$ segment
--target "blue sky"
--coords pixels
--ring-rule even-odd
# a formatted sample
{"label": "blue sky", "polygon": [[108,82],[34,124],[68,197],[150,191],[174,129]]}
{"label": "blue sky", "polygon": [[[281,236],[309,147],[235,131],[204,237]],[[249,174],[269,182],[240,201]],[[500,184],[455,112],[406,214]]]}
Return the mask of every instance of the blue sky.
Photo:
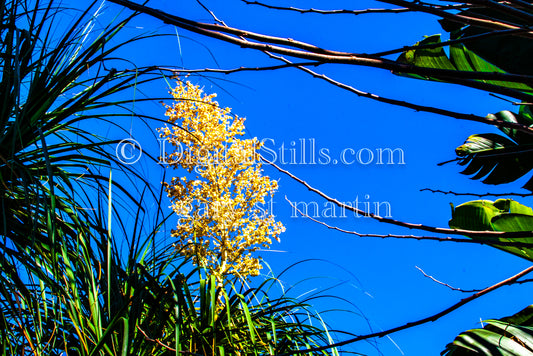
{"label": "blue sky", "polygon": [[[387,105],[357,96],[295,69],[268,72],[244,72],[227,75],[207,74],[193,75],[189,79],[209,93],[217,92],[220,105],[233,108],[233,113],[247,118],[246,125],[249,135],[265,140],[267,148],[279,153],[283,144],[289,162],[291,151],[296,155],[297,164],[278,164],[327,194],[343,202],[361,201],[388,207],[394,219],[446,228],[451,215],[450,202],[456,205],[475,198],[429,193],[420,189],[429,188],[460,192],[520,192],[521,181],[505,186],[492,187],[459,174],[461,168],[453,163],[441,167],[436,164],[455,158],[454,149],[473,133],[498,132],[496,128]],[[340,306],[365,316],[334,312],[324,314],[331,327],[359,334],[390,328],[434,314],[467,296],[427,279],[416,267],[444,282],[463,289],[484,288],[517,273],[528,265],[527,261],[489,247],[465,244],[359,237],[334,231],[302,217],[297,217],[286,199],[324,207],[324,200],[273,168],[265,166],[265,173],[280,181],[280,189],[275,198],[273,212],[287,228],[280,243],[274,243],[271,251],[262,254],[275,274],[296,263],[309,260],[292,268],[282,279],[286,286],[296,285],[294,294],[303,294],[343,282],[339,287],[326,291],[350,302],[327,299],[316,300],[318,311]],[[410,45],[429,35],[443,32],[434,17],[421,14],[321,15],[274,11],[234,1],[207,1],[203,3],[230,26],[265,34],[289,37],[331,49],[368,53]],[[460,331],[479,326],[480,320],[510,315],[527,306],[531,286],[519,285],[500,289],[435,322],[397,333],[377,341],[377,347],[363,343],[354,345],[354,349],[364,353],[392,355],[437,355]],[[324,65],[315,70],[359,89],[380,95],[482,116],[505,109],[518,110],[508,103],[482,92],[449,84],[425,82],[396,76],[385,70],[343,65]],[[261,53],[243,49],[163,24],[157,20],[140,15],[131,31],[140,33],[151,31],[170,35],[147,42],[125,54],[139,65],[161,64],[188,68],[229,68],[278,64]],[[327,224],[362,233],[397,234],[415,233],[348,213],[343,217],[338,209],[336,218],[320,217]],[[194,20],[211,22],[213,18],[194,1],[153,0],[148,5]],[[315,146],[316,159],[320,149],[327,149],[335,160],[343,150],[356,159],[350,164],[309,164],[312,142]],[[294,1],[291,6],[325,8],[353,8],[355,2]],[[405,164],[377,164],[378,151],[387,149],[403,151]],[[137,109],[164,118],[164,107],[156,101],[140,105]],[[169,87],[162,81],[150,87],[148,95],[167,96]],[[357,9],[384,7],[376,1],[356,1]],[[158,152],[157,141],[147,132],[150,143],[143,143],[143,150]],[[133,125],[134,136],[144,137],[144,127]],[[144,165],[157,184],[158,171]],[[526,205],[532,206],[531,199],[515,198]],[[364,164],[357,161],[356,152],[362,152]],[[118,7],[109,4],[108,15]],[[301,149],[301,141],[306,142],[306,152]],[[304,154],[307,165],[300,163]]]}

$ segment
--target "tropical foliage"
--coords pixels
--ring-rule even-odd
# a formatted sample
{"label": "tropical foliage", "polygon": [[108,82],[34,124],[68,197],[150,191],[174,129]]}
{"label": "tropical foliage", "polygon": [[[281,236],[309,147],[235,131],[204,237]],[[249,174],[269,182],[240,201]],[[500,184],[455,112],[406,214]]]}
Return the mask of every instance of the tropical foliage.
{"label": "tropical foliage", "polygon": [[[531,42],[518,35],[485,36],[478,40],[461,42],[459,39],[488,34],[488,30],[472,25],[462,26],[451,21],[441,20],[442,28],[450,33],[449,55],[445,51],[439,35],[430,36],[418,43],[411,49],[401,54],[396,61],[419,67],[467,72],[515,74],[522,78],[521,82],[527,82],[526,78],[530,73],[530,66],[525,59],[532,49]],[[529,158],[533,142],[531,135],[513,128],[499,126],[508,137],[490,133],[476,134],[469,137],[464,144],[456,149],[459,164],[467,167],[461,173],[468,175],[473,175],[472,179],[486,178],[482,181],[487,184],[501,184],[515,181],[529,172],[533,167]],[[517,113],[506,111],[488,115],[487,119],[494,122],[503,122],[514,123],[528,127],[533,126],[533,118],[529,103],[523,103]],[[510,94],[521,92],[527,94],[532,91],[530,86],[520,82],[488,80],[478,80],[487,85],[488,91],[494,87],[508,89]],[[487,16],[496,20],[509,19],[499,12],[482,9],[470,8],[459,13],[465,16]],[[533,182],[530,178],[523,188],[533,190]],[[406,74],[415,78],[437,80],[427,76]],[[513,17],[518,23],[523,22]],[[464,85],[472,85],[467,81]]]}
{"label": "tropical foliage", "polygon": [[515,315],[497,320],[485,320],[487,325],[483,328],[470,330],[460,334],[448,348],[441,354],[451,356],[466,355],[527,355],[531,354],[533,347],[532,340],[533,342],[532,312],[533,306],[529,306]]}
{"label": "tropical foliage", "polygon": [[[487,200],[479,200],[466,202],[452,209],[452,218],[449,222],[450,227],[459,229],[479,231],[493,231],[508,232],[533,231],[533,210],[529,207],[523,205],[511,199],[499,199],[494,202]],[[525,244],[522,246],[497,246],[503,250],[514,254],[533,262],[533,251],[528,244],[533,244],[532,237],[493,237],[493,239],[503,242]],[[475,239],[478,237],[471,237]]]}
{"label": "tropical foliage", "polygon": [[[168,121],[160,133],[180,150],[162,158],[173,167],[184,170],[161,187],[154,187],[140,171],[117,157],[115,133],[132,138],[131,124],[142,124],[150,133],[165,120],[143,114],[136,108],[141,101],[163,100],[147,94],[149,84],[176,70],[157,66],[143,67],[123,57],[125,47],[141,41],[149,41],[162,34],[133,35],[128,26],[141,12],[182,29],[262,52],[280,62],[273,66],[210,71],[272,70],[292,67],[355,94],[389,104],[497,126],[505,134],[483,133],[471,135],[455,150],[464,174],[492,185],[515,182],[530,173],[533,123],[531,104],[533,97],[531,24],[533,20],[533,6],[527,1],[474,1],[470,3],[379,0],[400,7],[331,13],[422,12],[438,16],[448,39],[433,34],[414,45],[376,54],[354,53],[322,48],[300,41],[231,28],[209,11],[216,24],[197,22],[126,0],[108,0],[125,12],[105,13],[105,2],[94,1],[80,11],[55,2],[12,0],[0,3],[0,99],[0,181],[1,203],[0,237],[0,346],[3,354],[64,355],[164,355],[171,354],[216,355],[338,354],[337,346],[383,336],[435,320],[492,289],[482,291],[433,316],[393,328],[335,343],[324,320],[309,307],[310,300],[294,299],[277,289],[278,281],[271,277],[250,286],[245,277],[258,275],[262,263],[256,252],[279,236],[284,227],[258,207],[277,189],[277,182],[263,175],[254,153],[261,146],[257,140],[240,140],[244,131],[243,120],[233,116],[193,85],[180,83],[171,94],[175,103],[167,108]],[[334,80],[311,69],[327,63],[369,66],[413,78],[463,85],[512,98],[519,111],[503,110],[484,118],[374,95]],[[533,209],[510,199],[491,200],[473,200],[453,207],[448,229],[409,223],[364,213],[371,218],[400,227],[439,234],[464,235],[472,240],[450,237],[368,234],[364,236],[430,239],[488,244],[532,262]],[[533,327],[532,306],[511,317],[484,321],[486,326],[463,332],[442,352],[446,355],[533,355]],[[247,4],[287,11],[327,13],[316,9],[300,9],[243,1]],[[341,204],[283,169],[279,169],[333,204]],[[171,198],[173,211],[164,212],[165,193]],[[533,192],[533,177],[523,187]],[[401,53],[395,61],[384,57]],[[517,281],[518,276],[494,287]]]}
{"label": "tropical foliage", "polygon": [[[450,33],[449,56],[440,45],[440,35],[431,36],[416,44],[412,49],[405,52],[397,59],[401,62],[428,68],[450,70],[516,74],[524,79],[531,74],[531,66],[528,60],[533,45],[532,41],[517,34],[490,36],[488,29],[473,25],[463,25],[443,19],[441,23],[444,30]],[[460,173],[472,175],[472,179],[483,179],[483,184],[500,184],[514,182],[532,170],[531,152],[533,137],[530,132],[507,126],[498,126],[507,136],[489,133],[471,135],[464,144],[456,149],[459,164],[467,167]],[[452,208],[452,219],[448,222],[451,228],[479,231],[525,232],[525,235],[514,237],[488,237],[495,240],[512,244],[496,247],[533,262],[533,236],[527,234],[533,230],[533,210],[511,199],[500,199],[495,201],[481,200],[470,201]],[[529,355],[533,353],[533,321],[530,306],[515,315],[497,320],[485,320],[487,326],[462,333],[443,351],[442,355]],[[468,8],[461,11],[460,15],[497,21],[508,21],[525,26],[524,17],[533,19],[532,8],[513,4],[508,7],[515,11],[503,12],[488,8]],[[525,128],[533,128],[533,118],[529,102],[519,104],[519,112],[504,111],[486,116],[489,121],[516,124]],[[484,80],[482,82],[493,86],[508,89],[510,94],[517,91],[529,94],[532,88],[524,83]],[[533,191],[533,178],[529,178],[523,188]],[[413,76],[422,79],[434,79],[430,77]],[[462,42],[461,39],[471,39],[480,38]],[[481,237],[471,236],[475,240]]]}
{"label": "tropical foliage", "polygon": [[[0,351],[5,355],[164,355],[185,352],[189,354],[272,354],[332,343],[325,325],[305,303],[268,290],[276,279],[268,280],[254,289],[238,279],[227,279],[224,285],[217,284],[211,274],[206,276],[162,236],[171,212],[148,208],[152,203],[159,207],[164,199],[164,190],[153,186],[140,172],[117,156],[115,134],[129,135],[122,122],[139,122],[151,131],[150,121],[162,120],[135,112],[135,104],[146,99],[135,96],[146,84],[161,78],[161,73],[151,68],[136,67],[119,55],[123,48],[135,42],[152,39],[153,35],[134,36],[124,30],[135,15],[110,18],[105,15],[105,4],[94,1],[81,11],[53,2],[10,0],[0,4],[0,65],[1,69],[0,92],[0,188],[1,198],[0,237]],[[319,320],[312,326],[310,318]]]}

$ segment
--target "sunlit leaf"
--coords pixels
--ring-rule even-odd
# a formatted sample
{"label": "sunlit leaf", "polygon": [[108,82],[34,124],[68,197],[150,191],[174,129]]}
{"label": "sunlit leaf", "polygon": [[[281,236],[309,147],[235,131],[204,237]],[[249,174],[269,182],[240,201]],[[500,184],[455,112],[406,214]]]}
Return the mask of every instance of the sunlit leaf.
{"label": "sunlit leaf", "polygon": [[533,326],[531,322],[533,319],[533,310],[531,305],[515,315],[497,320],[487,320],[482,323],[487,324],[482,328],[474,329],[466,331],[457,336],[453,342],[447,345],[445,350],[440,354],[448,356],[461,356],[484,355],[490,356],[511,355],[516,356],[529,355],[533,355]]}
{"label": "sunlit leaf", "polygon": [[[489,237],[502,242],[511,242],[530,243],[532,247],[502,246],[494,245],[500,249],[506,251],[531,261],[533,261],[533,210],[529,207],[523,205],[511,199],[499,199],[494,202],[487,200],[477,200],[464,203],[456,207],[452,211],[452,217],[448,225],[452,228],[477,231],[500,231],[505,232],[528,231],[532,231],[531,237],[523,238]],[[478,239],[474,235],[471,239]]]}

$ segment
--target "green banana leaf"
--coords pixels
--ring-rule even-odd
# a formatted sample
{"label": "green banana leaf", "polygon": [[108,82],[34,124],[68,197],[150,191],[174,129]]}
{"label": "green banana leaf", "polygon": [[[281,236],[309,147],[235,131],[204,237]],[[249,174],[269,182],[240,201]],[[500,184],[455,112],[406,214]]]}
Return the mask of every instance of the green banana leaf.
{"label": "green banana leaf", "polygon": [[[533,137],[518,130],[504,127],[500,129],[510,138],[490,133],[470,135],[464,144],[456,148],[456,153],[458,157],[458,164],[466,167],[461,173],[467,175],[472,175],[472,179],[485,179],[481,182],[488,184],[500,184],[513,182],[525,175],[533,169],[533,161],[530,157],[533,153]],[[532,126],[533,122],[529,109],[522,109],[522,114],[516,114],[506,110],[495,114],[490,114],[486,117],[494,120],[498,120]],[[523,187],[533,192],[533,177]]]}
{"label": "green banana leaf", "polygon": [[[533,42],[529,39],[518,35],[508,34],[478,38],[474,41],[465,42],[464,45],[468,50],[476,54],[498,67],[507,72],[516,74],[533,75],[533,68],[531,65],[531,58],[533,58]],[[450,33],[450,39],[453,40],[481,35],[490,32],[491,30],[471,25],[465,25],[445,19],[439,21],[443,29]],[[488,17],[497,20],[507,21],[516,24],[530,26],[524,19],[496,10],[488,8],[472,8],[460,12],[460,15],[471,17]],[[533,13],[526,8],[521,8],[521,11]]]}
{"label": "green banana leaf", "polygon": [[525,118],[533,122],[533,113],[531,110],[531,106],[529,105],[520,105],[519,114],[520,115]]}
{"label": "green banana leaf", "polygon": [[[397,62],[425,68],[458,71],[510,73],[527,76],[533,74],[531,63],[533,56],[533,41],[516,34],[504,32],[503,34],[478,37],[491,31],[484,28],[459,23],[444,19],[439,21],[444,30],[450,33],[451,45],[444,46],[439,35],[429,36],[399,56]],[[478,134],[470,136],[463,145],[456,149],[459,164],[467,167],[460,173],[472,175],[472,179],[483,179],[482,182],[488,184],[500,184],[512,182],[522,177],[533,169],[533,161],[530,157],[533,150],[533,136],[512,128],[500,128],[510,139],[493,134]],[[533,12],[521,7],[520,11],[507,13],[489,8],[472,8],[461,11],[460,15],[476,18],[487,18],[530,26],[524,22],[524,16]],[[533,114],[529,105],[521,105],[518,114],[507,111],[502,111],[496,114],[489,114],[486,118],[521,124],[533,128]],[[477,80],[481,82],[523,92],[533,92],[531,84],[489,80]],[[397,74],[426,80],[447,81],[441,77],[437,78],[406,73]],[[533,192],[533,177],[523,187]],[[463,43],[455,41],[465,39]],[[521,16],[516,14],[521,12]]]}
{"label": "green banana leaf", "polygon": [[[520,110],[518,114],[505,110],[499,112],[495,114],[488,114],[487,118],[491,120],[498,120],[506,122],[520,124],[525,126],[532,127],[533,125],[533,117],[531,113],[530,109],[528,105],[521,105]],[[500,130],[504,132],[507,136],[519,144],[529,144],[533,143],[533,137],[530,135],[518,130],[505,127],[500,127]]]}
{"label": "green banana leaf", "polygon": [[[533,210],[529,207],[523,205],[511,199],[499,199],[494,202],[487,200],[480,200],[470,201],[455,207],[452,206],[452,218],[449,222],[450,228],[480,231],[503,231],[507,232],[526,231],[532,231],[531,237],[521,238],[515,238],[491,237],[495,240],[505,242],[511,242],[532,243],[531,247],[503,246],[495,246],[495,247],[533,262]],[[470,237],[474,240],[478,237]]]}
{"label": "green banana leaf", "polygon": [[512,316],[496,320],[488,320],[484,322],[486,326],[482,328],[469,330],[458,335],[453,342],[447,345],[445,350],[440,355],[449,356],[490,355],[513,355],[518,356],[533,355],[533,306],[528,306],[527,308]]}
{"label": "green banana leaf", "polygon": [[[487,61],[460,43],[450,45],[449,57],[442,46],[434,48],[416,48],[416,47],[430,45],[437,45],[441,43],[441,36],[437,34],[427,37],[414,45],[415,48],[405,51],[397,58],[397,62],[412,65],[419,67],[435,69],[480,72],[491,72],[506,73],[505,71]],[[481,82],[511,89],[516,89],[522,91],[533,91],[533,88],[525,84],[512,82],[492,80],[478,80]],[[436,78],[428,77],[424,77],[416,74],[402,73],[397,74],[420,79],[443,81]]]}
{"label": "green banana leaf", "polygon": [[[420,67],[446,70],[506,73],[512,69],[512,73],[529,75],[530,61],[533,55],[533,43],[525,44],[529,40],[511,36],[490,36],[480,46],[479,41],[468,41],[464,44],[456,43],[449,46],[449,55],[442,45],[435,48],[427,48],[427,46],[442,44],[440,35],[432,35],[417,43],[415,47],[402,53],[398,58],[398,62]],[[533,161],[530,156],[533,151],[533,136],[512,128],[500,128],[509,138],[493,134],[478,134],[468,137],[464,144],[456,149],[458,165],[467,167],[460,173],[472,175],[472,179],[481,179],[484,184],[500,184],[513,182],[522,177],[533,169]],[[487,119],[516,123],[533,128],[533,114],[529,105],[521,105],[518,114],[507,111],[487,115]],[[440,22],[445,30],[451,33],[451,39],[455,40],[474,35],[485,33],[484,29],[450,23],[444,20]],[[489,80],[479,80],[485,83],[530,93],[533,89],[526,84]],[[438,80],[440,79],[405,73],[398,74],[428,80]],[[523,187],[533,192],[533,177]],[[478,14],[477,10],[465,10],[464,15]],[[496,13],[482,14],[499,18]],[[493,45],[501,42],[503,47]],[[514,59],[515,55],[523,58]]]}

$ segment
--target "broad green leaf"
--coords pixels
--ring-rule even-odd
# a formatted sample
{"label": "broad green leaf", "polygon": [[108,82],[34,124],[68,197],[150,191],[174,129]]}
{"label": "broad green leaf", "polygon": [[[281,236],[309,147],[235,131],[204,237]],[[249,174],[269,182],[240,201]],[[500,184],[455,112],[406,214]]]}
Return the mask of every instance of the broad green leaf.
{"label": "broad green leaf", "polygon": [[492,225],[496,231],[533,231],[533,216],[521,214],[504,213],[494,217],[492,220]]}
{"label": "broad green leaf", "polygon": [[530,351],[533,350],[533,328],[531,327],[510,324],[497,320],[490,320],[485,322],[497,328],[506,333],[511,334],[524,346],[527,347]]}
{"label": "broad green leaf", "polygon": [[[486,355],[519,356],[533,356],[533,353],[519,343],[510,338],[502,336],[501,334],[484,329],[477,329],[468,331],[457,337],[461,340],[462,344],[468,344],[470,350],[475,350],[477,354]],[[447,355],[461,355],[461,353],[451,353]]]}
{"label": "broad green leaf", "polygon": [[[515,123],[527,126],[533,125],[533,117],[520,114],[516,114],[509,111],[505,110],[499,112],[495,114],[488,114],[486,118],[493,120],[498,120],[506,122]],[[528,144],[533,143],[533,136],[517,130],[506,127],[499,128],[508,136],[512,139],[519,144]]]}
{"label": "broad green leaf", "polygon": [[533,327],[533,305],[531,305],[517,313],[511,316],[502,318],[501,320],[507,323]]}
{"label": "broad green leaf", "polygon": [[[435,48],[415,48],[420,46],[441,44],[441,37],[438,33],[427,37],[413,46],[415,47],[404,52],[397,58],[397,62],[425,68],[430,68],[442,70],[495,73],[507,73],[493,64],[492,64],[474,52],[468,49],[461,43],[450,46],[450,53],[448,57],[443,45]],[[506,88],[524,91],[533,91],[533,88],[525,84],[521,83],[507,81],[487,80],[477,80],[481,82]],[[420,79],[444,81],[440,79],[408,73],[397,73],[401,75]]]}
{"label": "broad green leaf", "polygon": [[521,204],[514,200],[510,199],[499,199],[494,202],[494,206],[504,212],[516,214],[518,214],[533,215],[533,209],[527,206]]}
{"label": "broad green leaf", "polygon": [[488,200],[478,200],[472,201],[460,205],[455,208],[452,213],[452,218],[449,222],[449,226],[452,228],[479,231],[493,231],[491,223],[491,219],[501,212],[501,210],[495,207],[492,201]]}
{"label": "broad green leaf", "polygon": [[484,327],[466,331],[457,336],[453,342],[447,345],[445,350],[440,354],[448,356],[490,355],[507,355],[520,356],[525,355],[529,356],[533,355],[533,306],[529,306],[515,315],[497,320],[487,320]]}
{"label": "broad green leaf", "polygon": [[456,154],[461,157],[480,152],[492,150],[501,149],[508,147],[517,146],[513,142],[506,138],[502,136],[496,134],[492,134],[478,134],[472,135],[466,140],[464,144],[456,148]]}
{"label": "broad green leaf", "polygon": [[[495,231],[505,231],[509,232],[520,231],[533,231],[533,216],[529,215],[509,213],[503,213],[494,217],[491,222]],[[532,248],[502,247],[504,249],[519,256],[527,259],[533,262],[533,233],[531,238],[525,238],[505,239],[511,242],[526,242],[532,244]]]}
{"label": "broad green leaf", "polygon": [[[494,73],[506,73],[505,71],[485,60],[469,49],[462,44],[455,44],[450,47],[450,59],[457,69],[463,71],[485,72]],[[522,83],[509,82],[492,80],[479,80],[482,82],[503,87],[521,90],[524,91],[532,91],[531,87]]]}
{"label": "broad green leaf", "polygon": [[533,123],[533,113],[531,109],[531,105],[523,104],[519,106],[519,114],[525,118],[530,122],[532,122],[528,125],[532,125]]}
{"label": "broad green leaf", "polygon": [[[494,202],[487,200],[478,200],[467,202],[456,207],[452,211],[452,219],[448,222],[451,228],[479,231],[502,231],[506,232],[525,231],[533,231],[533,210],[529,207],[523,205],[511,199],[499,199]],[[494,237],[494,239],[504,242],[512,242],[531,243],[532,247],[500,246],[495,247],[531,261],[533,261],[533,232],[531,237],[514,239]],[[474,240],[478,237],[470,237]]]}
{"label": "broad green leaf", "polygon": [[[505,71],[510,73],[530,75],[533,75],[533,71],[530,60],[533,56],[533,44],[530,39],[512,34],[497,36],[489,36],[471,41],[465,42],[465,46],[472,52]],[[464,25],[444,19],[439,21],[442,27],[445,31],[450,32],[450,38],[453,40],[475,36],[484,34],[491,31],[487,29],[471,25]],[[510,12],[504,12],[489,8],[472,8],[460,12],[461,15],[477,17],[481,16],[499,20],[509,21],[509,22],[528,26],[531,25],[519,17],[512,16]],[[526,8],[522,8],[521,11],[526,11]]]}
{"label": "broad green leaf", "polygon": [[[509,135],[517,141],[522,142],[518,144],[500,135],[494,134],[476,134],[469,137],[464,144],[456,148],[456,153],[459,158],[458,164],[466,167],[461,173],[467,175],[473,175],[471,179],[484,179],[482,183],[491,184],[502,184],[512,182],[522,177],[533,169],[533,160],[530,159],[533,152],[533,142],[530,136],[520,133],[515,132],[515,130],[508,130]],[[515,114],[501,112],[499,118],[505,117],[509,121],[517,119]],[[530,179],[523,187],[533,191],[533,179]]]}
{"label": "broad green leaf", "polygon": [[[399,62],[405,63],[421,67],[453,70],[457,69],[450,61],[442,47],[438,47],[436,48],[412,49],[402,53],[398,59]],[[441,43],[440,36],[439,34],[430,36],[415,44],[415,46]]]}

